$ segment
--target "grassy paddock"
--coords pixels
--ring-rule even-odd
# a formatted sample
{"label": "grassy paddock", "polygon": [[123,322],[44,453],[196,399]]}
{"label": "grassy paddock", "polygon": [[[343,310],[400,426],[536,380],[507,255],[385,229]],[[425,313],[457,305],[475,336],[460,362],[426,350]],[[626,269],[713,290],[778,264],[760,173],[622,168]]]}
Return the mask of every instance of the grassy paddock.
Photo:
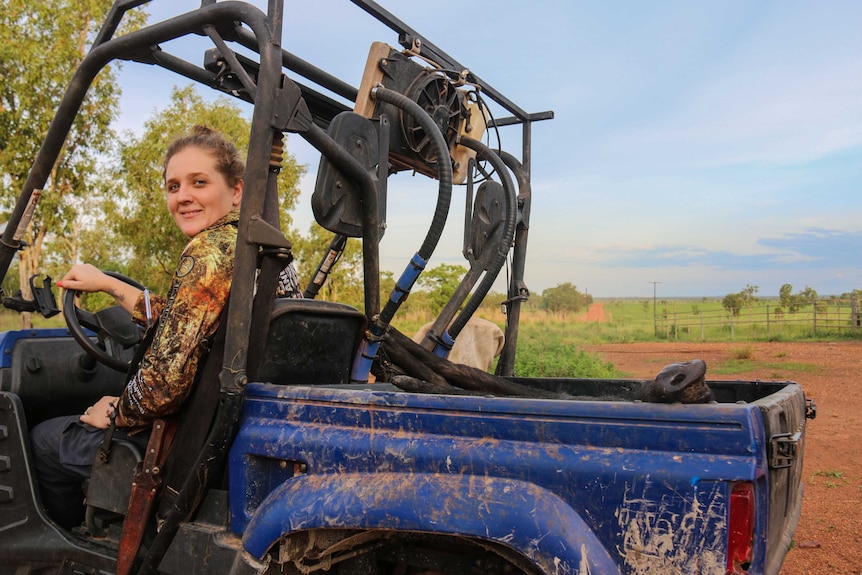
{"label": "grassy paddock", "polygon": [[[851,302],[823,300],[794,312],[782,311],[777,300],[760,300],[753,306],[740,309],[738,315],[730,315],[716,299],[661,300],[656,302],[645,300],[601,300],[609,321],[601,323],[595,322],[572,327],[582,333],[584,341],[594,343],[669,340],[692,341],[791,341],[862,338],[862,327],[859,322],[862,312],[858,307],[855,316]],[[856,318],[857,326],[851,322]]]}
{"label": "grassy paddock", "polygon": [[[23,328],[23,323],[22,314],[8,310],[4,310],[0,312],[0,331],[18,330]],[[62,313],[47,319],[37,313],[31,313],[30,315],[33,328],[54,328],[66,326]]]}

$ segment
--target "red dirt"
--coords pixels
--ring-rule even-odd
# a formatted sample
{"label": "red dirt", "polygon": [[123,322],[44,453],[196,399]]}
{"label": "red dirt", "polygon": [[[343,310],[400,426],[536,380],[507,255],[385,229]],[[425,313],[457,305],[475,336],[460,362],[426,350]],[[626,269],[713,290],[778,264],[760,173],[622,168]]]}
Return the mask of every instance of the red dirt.
{"label": "red dirt", "polygon": [[601,323],[610,321],[611,317],[610,313],[606,312],[602,303],[598,302],[590,305],[586,312],[577,317],[575,321],[582,322],[597,322]]}
{"label": "red dirt", "polygon": [[800,383],[808,396],[816,401],[817,418],[808,421],[804,457],[804,491],[802,516],[794,537],[794,547],[789,551],[780,575],[807,575],[811,574],[862,575],[862,451],[857,441],[862,441],[862,341],[851,342],[729,343],[665,342],[584,346],[584,350],[598,354],[603,360],[612,362],[618,370],[638,379],[653,377],[665,364],[697,358],[705,360],[709,368],[733,363],[743,351],[751,351],[750,369],[729,374],[707,374],[708,379],[731,379],[791,380]]}

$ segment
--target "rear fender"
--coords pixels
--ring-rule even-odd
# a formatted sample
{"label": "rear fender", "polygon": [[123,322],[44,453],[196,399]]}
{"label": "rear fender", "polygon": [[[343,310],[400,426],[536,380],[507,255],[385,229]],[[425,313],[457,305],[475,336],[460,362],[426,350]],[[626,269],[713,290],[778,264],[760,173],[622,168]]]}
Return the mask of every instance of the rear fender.
{"label": "rear fender", "polygon": [[580,516],[564,501],[549,491],[530,483],[505,478],[429,474],[376,473],[368,474],[306,475],[288,480],[272,492],[256,510],[243,536],[244,549],[259,560],[284,535],[299,531],[320,528],[351,529],[380,529],[394,531],[444,534],[493,541],[517,551],[532,561],[545,573],[619,573],[619,568]]}

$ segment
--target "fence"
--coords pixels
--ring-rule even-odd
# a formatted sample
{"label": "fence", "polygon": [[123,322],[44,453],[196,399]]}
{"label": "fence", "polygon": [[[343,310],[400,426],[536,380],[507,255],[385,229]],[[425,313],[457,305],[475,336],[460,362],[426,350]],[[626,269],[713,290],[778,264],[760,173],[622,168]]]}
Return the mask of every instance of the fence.
{"label": "fence", "polygon": [[672,339],[708,339],[717,335],[725,337],[775,337],[808,334],[862,336],[862,307],[859,300],[822,300],[795,311],[787,311],[778,306],[767,304],[750,306],[737,310],[733,313],[726,309],[701,311],[695,310],[688,312],[664,309],[654,316],[655,335]]}

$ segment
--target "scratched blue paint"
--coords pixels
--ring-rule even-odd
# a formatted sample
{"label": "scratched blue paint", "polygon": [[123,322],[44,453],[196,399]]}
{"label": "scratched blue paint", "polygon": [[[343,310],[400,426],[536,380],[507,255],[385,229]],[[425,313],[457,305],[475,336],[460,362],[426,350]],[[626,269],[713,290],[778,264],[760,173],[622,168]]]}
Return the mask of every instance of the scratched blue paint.
{"label": "scratched blue paint", "polygon": [[[755,481],[766,476],[765,447],[758,407],[738,404],[673,406],[624,401],[563,401],[408,394],[388,391],[277,386],[254,383],[246,387],[244,414],[230,456],[231,528],[244,539],[247,550],[258,556],[285,531],[318,527],[413,529],[488,538],[507,545],[540,563],[548,552],[529,546],[538,529],[545,529],[547,537],[583,543],[583,549],[566,556],[566,561],[588,560],[601,562],[606,555],[616,565],[612,571],[596,568],[594,572],[627,572],[631,558],[620,551],[635,540],[621,517],[661,525],[677,546],[689,543],[695,548],[674,550],[681,565],[696,553],[714,553],[720,562],[727,529],[722,520],[728,481]],[[470,480],[509,486],[515,511],[505,512],[493,497],[486,503],[495,515],[482,519],[451,506],[450,512],[416,516],[413,499],[386,495],[419,483],[438,500],[483,501],[483,493],[464,493]],[[523,494],[543,493],[563,511],[554,527],[536,525],[537,507],[528,521],[523,514],[524,500],[539,501]],[[767,486],[762,480],[756,484],[757,507],[763,512],[768,502]],[[686,539],[676,532],[695,525],[711,536]],[[358,496],[356,485],[375,485],[382,497]],[[285,472],[298,463],[303,464],[302,473]],[[762,522],[757,525],[759,538],[767,527]],[[697,515],[703,509],[711,510],[709,515]]]}

